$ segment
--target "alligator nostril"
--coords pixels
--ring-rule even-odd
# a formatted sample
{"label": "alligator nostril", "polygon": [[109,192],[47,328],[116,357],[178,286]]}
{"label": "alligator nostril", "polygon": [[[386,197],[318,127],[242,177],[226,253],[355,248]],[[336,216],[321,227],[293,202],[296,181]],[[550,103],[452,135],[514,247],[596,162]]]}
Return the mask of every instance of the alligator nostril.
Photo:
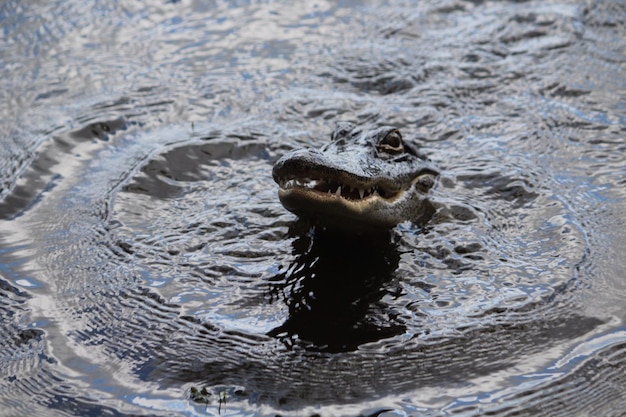
{"label": "alligator nostril", "polygon": [[431,189],[434,185],[435,181],[434,177],[430,174],[426,174],[421,176],[420,176],[415,183],[418,190],[422,192],[426,192]]}

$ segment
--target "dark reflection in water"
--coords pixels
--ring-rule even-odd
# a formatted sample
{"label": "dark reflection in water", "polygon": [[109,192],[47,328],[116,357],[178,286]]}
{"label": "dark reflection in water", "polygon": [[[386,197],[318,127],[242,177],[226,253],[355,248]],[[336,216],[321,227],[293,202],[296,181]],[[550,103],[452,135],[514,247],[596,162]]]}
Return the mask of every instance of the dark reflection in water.
{"label": "dark reflection in water", "polygon": [[[290,344],[297,339],[310,348],[329,352],[350,351],[362,344],[379,340],[403,333],[406,329],[398,314],[378,301],[394,288],[389,284],[397,278],[394,273],[398,266],[399,257],[397,244],[392,242],[389,233],[356,238],[313,228],[293,241],[296,259],[286,272],[277,278],[279,282],[273,285],[272,292],[278,292],[288,307],[289,316],[285,323],[268,333]],[[295,228],[302,228],[302,224],[297,224]]]}

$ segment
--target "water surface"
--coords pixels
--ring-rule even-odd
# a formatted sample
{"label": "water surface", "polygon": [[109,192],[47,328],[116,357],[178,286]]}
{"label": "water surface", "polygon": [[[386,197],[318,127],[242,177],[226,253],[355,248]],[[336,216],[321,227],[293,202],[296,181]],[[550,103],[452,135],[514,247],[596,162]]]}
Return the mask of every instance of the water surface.
{"label": "water surface", "polygon": [[[316,2],[180,2],[6,2],[0,9],[0,115],[0,415],[386,415],[622,415],[626,405],[626,276],[626,227],[625,4],[605,1],[523,2]],[[272,162],[291,149],[325,144],[337,120],[370,126],[393,125],[418,143],[443,172],[430,198],[438,209],[426,224],[400,224],[384,242],[354,242],[314,233],[279,204],[271,174]]]}

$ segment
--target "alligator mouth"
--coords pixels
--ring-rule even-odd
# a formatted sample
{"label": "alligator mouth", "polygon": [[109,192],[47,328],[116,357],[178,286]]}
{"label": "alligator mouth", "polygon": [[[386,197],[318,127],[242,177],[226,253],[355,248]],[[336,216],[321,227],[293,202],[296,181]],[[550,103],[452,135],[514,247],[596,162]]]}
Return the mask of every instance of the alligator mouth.
{"label": "alligator mouth", "polygon": [[291,176],[277,179],[282,192],[288,192],[296,190],[318,194],[322,197],[334,198],[342,198],[346,200],[357,202],[371,198],[379,197],[385,199],[394,199],[404,191],[400,189],[393,190],[381,184],[360,182],[352,181],[344,181],[334,178],[320,178],[298,177]]}

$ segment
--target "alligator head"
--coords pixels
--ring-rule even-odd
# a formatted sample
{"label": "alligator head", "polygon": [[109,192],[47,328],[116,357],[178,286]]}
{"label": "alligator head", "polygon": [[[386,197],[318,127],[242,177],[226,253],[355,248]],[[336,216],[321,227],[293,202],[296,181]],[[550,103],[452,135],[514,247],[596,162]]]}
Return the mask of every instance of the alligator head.
{"label": "alligator head", "polygon": [[350,123],[339,123],[331,136],[331,142],[319,149],[301,149],[290,152],[277,161],[273,169],[273,178],[279,186],[279,198],[284,207],[299,216],[307,218],[318,224],[335,229],[360,231],[389,229],[404,221],[416,221],[424,217],[428,204],[426,195],[435,182],[439,172],[419,151],[415,144],[404,140],[397,128],[383,127],[366,132]]}

